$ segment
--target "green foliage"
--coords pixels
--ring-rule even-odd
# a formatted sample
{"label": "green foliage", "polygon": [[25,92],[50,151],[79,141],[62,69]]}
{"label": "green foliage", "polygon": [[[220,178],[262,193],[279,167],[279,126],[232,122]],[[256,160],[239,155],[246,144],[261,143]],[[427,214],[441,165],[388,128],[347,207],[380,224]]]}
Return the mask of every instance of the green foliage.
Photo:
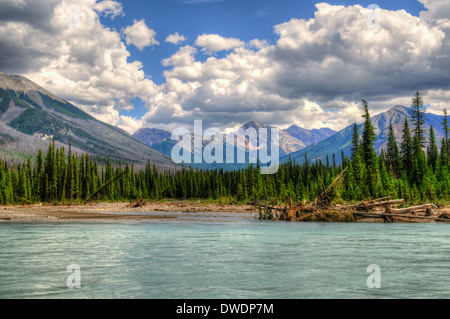
{"label": "green foliage", "polygon": [[400,172],[401,166],[400,154],[393,128],[392,123],[390,126],[388,137],[387,153],[386,155],[387,163],[387,167],[391,174],[395,177],[399,176]]}
{"label": "green foliage", "polygon": [[9,104],[11,100],[13,101],[15,105],[23,108],[28,109],[30,108],[26,103],[17,97],[15,92],[10,90],[5,90],[0,88],[0,99],[2,99],[2,101],[0,104],[0,111],[3,112],[9,107]]}
{"label": "green foliage", "polygon": [[423,99],[418,91],[412,99],[412,118],[414,126],[413,151],[416,157],[420,156],[419,154],[425,146],[426,141],[424,136],[425,132],[424,126],[425,124],[425,109]]}
{"label": "green foliage", "polygon": [[376,196],[380,194],[380,178],[377,154],[374,148],[374,143],[376,140],[376,136],[374,127],[371,121],[368,104],[364,99],[363,104],[364,111],[363,118],[365,119],[363,127],[362,144],[362,152],[363,162],[366,168],[365,173],[365,177],[364,179],[367,186],[367,196]]}
{"label": "green foliage", "polygon": [[71,104],[66,102],[62,102],[57,100],[54,100],[48,96],[41,93],[39,93],[41,97],[43,102],[46,106],[55,110],[60,113],[76,118],[88,120],[93,120],[97,121],[94,118],[78,108]]}
{"label": "green foliage", "polygon": [[[64,148],[56,148],[54,140],[50,143],[45,156],[40,150],[34,161],[24,158],[23,164],[12,166],[0,159],[0,204],[11,204],[45,202],[81,202],[100,190],[94,199],[105,201],[119,201],[136,199],[161,200],[165,198],[188,199],[201,199],[218,203],[226,202],[236,204],[249,201],[274,202],[313,202],[348,166],[343,182],[336,185],[328,194],[337,202],[345,201],[350,202],[359,201],[369,197],[388,196],[403,198],[410,203],[428,202],[447,203],[450,193],[450,172],[447,143],[444,138],[438,151],[433,128],[431,129],[427,155],[422,151],[415,155],[413,149],[413,143],[407,119],[403,131],[403,139],[399,151],[392,129],[390,131],[387,150],[378,156],[373,147],[375,139],[374,130],[371,124],[368,104],[364,101],[364,122],[361,142],[359,137],[358,126],[354,127],[352,154],[351,160],[342,155],[343,161],[339,166],[333,153],[333,162],[317,160],[311,163],[306,156],[304,165],[290,161],[281,164],[277,173],[272,175],[261,175],[259,165],[235,171],[182,169],[175,171],[168,170],[161,172],[149,160],[143,169],[137,170],[133,165],[107,162],[105,166],[99,166],[95,159],[88,154],[73,154],[71,142],[67,153]],[[344,220],[351,221],[351,217],[324,213],[324,216],[314,217],[315,221]],[[40,110],[28,109],[36,116],[35,120],[39,121]],[[262,218],[274,218],[269,215]]]}
{"label": "green foliage", "polygon": [[403,131],[401,147],[401,153],[402,169],[407,175],[410,174],[413,168],[414,161],[413,144],[410,131],[408,119],[406,117]]}
{"label": "green foliage", "polygon": [[45,130],[51,134],[59,131],[59,130],[64,128],[61,123],[56,122],[49,117],[47,113],[41,110],[32,108],[26,110],[18,117],[11,122],[10,126],[26,134],[32,135],[36,132]]}

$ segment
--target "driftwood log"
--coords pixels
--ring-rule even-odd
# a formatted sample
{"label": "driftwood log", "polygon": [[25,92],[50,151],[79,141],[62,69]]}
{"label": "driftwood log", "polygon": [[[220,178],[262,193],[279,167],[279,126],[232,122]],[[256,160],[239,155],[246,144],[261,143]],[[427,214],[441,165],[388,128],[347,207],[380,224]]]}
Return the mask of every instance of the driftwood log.
{"label": "driftwood log", "polygon": [[[403,208],[394,208],[392,207],[404,203],[404,199],[397,199],[393,200],[391,195],[383,198],[366,200],[358,204],[346,206],[325,206],[323,202],[316,200],[311,206],[307,206],[300,202],[293,205],[289,203],[277,207],[272,201],[271,205],[265,205],[253,202],[247,203],[248,205],[252,205],[264,210],[265,214],[260,214],[260,216],[274,216],[278,220],[302,221],[304,216],[314,215],[318,217],[323,216],[328,216],[332,219],[333,214],[352,214],[355,221],[366,218],[382,219],[386,222],[390,223],[407,219],[412,221],[416,220],[442,222],[450,222],[450,213],[440,213],[432,211],[438,208],[432,203],[428,204]],[[270,212],[276,212],[274,215]]]}
{"label": "driftwood log", "polygon": [[424,213],[427,209],[438,208],[433,204],[426,204],[424,205],[416,206],[412,207],[397,209],[392,209],[391,212],[396,214],[409,213],[415,213],[419,211],[423,211]]}
{"label": "driftwood log", "polygon": [[147,205],[147,201],[142,200],[144,199],[141,199],[137,200],[137,201],[133,203],[130,200],[130,204],[126,206],[128,207],[133,208],[135,208],[142,207],[146,205]]}
{"label": "driftwood log", "polygon": [[350,210],[365,211],[369,211],[377,207],[386,207],[391,205],[400,204],[404,202],[404,199],[398,199],[400,200],[396,200],[382,201],[376,200],[369,202],[363,202],[355,205],[345,206],[336,207],[337,209],[344,210]]}

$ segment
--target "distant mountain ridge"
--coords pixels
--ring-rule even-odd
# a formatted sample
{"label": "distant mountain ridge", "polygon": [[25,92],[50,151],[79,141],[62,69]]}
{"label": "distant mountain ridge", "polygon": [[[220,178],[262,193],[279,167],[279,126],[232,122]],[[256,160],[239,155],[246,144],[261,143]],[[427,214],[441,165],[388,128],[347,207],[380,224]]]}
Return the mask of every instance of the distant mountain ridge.
{"label": "distant mountain ridge", "polygon": [[328,138],[337,133],[337,132],[331,129],[326,128],[307,130],[298,126],[294,124],[288,128],[283,131],[287,133],[295,138],[302,141],[306,147],[317,143],[327,138]]}
{"label": "distant mountain ridge", "polygon": [[[293,125],[285,130],[280,130],[280,151],[282,155],[286,155],[302,149],[310,145],[314,144],[335,134],[336,132],[328,128],[325,128],[309,130],[304,129],[296,125]],[[170,140],[171,136],[171,133],[160,129],[152,128],[143,128],[136,131],[132,136],[149,146],[161,151],[167,155],[167,145],[174,144],[169,141],[165,141],[166,139]],[[262,123],[254,121],[249,121],[239,128],[245,131],[250,128],[254,129],[257,131],[262,128],[266,128],[270,134],[271,127]],[[246,142],[248,142],[248,138],[246,138]]]}
{"label": "distant mountain ridge", "polygon": [[[291,159],[302,164],[305,160],[305,153],[310,161],[314,161],[316,158],[325,161],[327,154],[330,160],[334,152],[338,162],[342,161],[341,154],[342,150],[346,156],[350,156],[351,141],[352,137],[353,124],[340,131],[328,138],[306,148],[286,156],[281,159],[282,162]],[[371,118],[372,124],[374,125],[377,140],[374,145],[376,151],[380,153],[382,149],[386,147],[388,138],[389,126],[393,124],[394,133],[399,143],[401,142],[403,128],[406,116],[410,122],[412,119],[412,109],[398,105],[385,112],[376,115]],[[433,126],[439,145],[444,135],[442,126],[443,116],[431,113],[426,113],[425,123],[426,136],[428,140],[430,127]],[[363,124],[359,124],[358,128],[361,136]]]}
{"label": "distant mountain ridge", "polygon": [[[304,141],[291,135],[288,130],[279,130],[280,143],[280,156],[284,156],[302,149],[314,142],[319,141],[329,136],[335,132],[330,129],[320,129],[308,131],[297,126],[299,132],[300,129],[306,138],[307,146]],[[145,128],[135,132],[133,136],[158,151],[171,157],[172,149],[178,142],[171,140],[171,134],[162,130]],[[233,146],[235,155],[238,150],[245,150],[247,154],[247,163],[243,164],[229,163],[220,164],[215,163],[211,164],[192,164],[192,166],[197,168],[208,169],[222,168],[227,170],[243,168],[248,165],[248,151],[258,149],[259,147],[259,140],[253,141],[257,144],[252,143],[247,136],[243,136],[243,141],[235,140],[239,143]],[[257,133],[261,129],[267,129],[269,148],[270,148],[272,127],[256,121],[250,121],[242,125],[238,128],[244,131],[254,128]],[[224,160],[225,158],[225,151],[228,146],[226,137],[224,134]],[[203,148],[209,143],[203,140]],[[239,130],[233,133],[239,135]],[[190,156],[193,158],[193,154]]]}
{"label": "distant mountain ridge", "polygon": [[[279,130],[279,142],[280,152],[281,156],[283,156],[302,149],[306,147],[305,143],[301,140],[297,139],[286,132],[282,130]],[[259,122],[253,121],[249,121],[241,126],[241,128],[244,132],[249,129],[255,129],[257,133],[261,129],[266,129],[268,133],[268,139],[270,144],[270,139],[272,127]],[[250,145],[252,149],[258,148],[258,145]],[[245,148],[245,145],[239,145],[240,147]],[[248,144],[247,136],[245,139]],[[238,134],[238,131],[234,133]]]}
{"label": "distant mountain ridge", "polygon": [[170,139],[171,137],[171,133],[167,132],[166,131],[154,128],[142,128],[135,132],[132,136],[138,140],[149,146],[160,143],[166,139]]}
{"label": "distant mountain ridge", "polygon": [[[138,163],[146,163],[149,159],[156,164],[173,165],[170,159],[139,141],[133,138],[126,132],[114,126],[101,122],[70,103],[59,98],[23,76],[0,73],[0,122],[12,129],[7,133],[11,136],[20,136],[21,138],[14,141],[24,143],[23,135],[48,137],[66,145],[71,141],[76,149],[104,159],[109,158],[114,161]],[[9,138],[4,136],[0,143],[0,153],[5,149],[1,146]],[[17,146],[23,151],[23,155],[27,155],[27,150]],[[15,131],[22,134],[14,134]],[[35,151],[30,149],[29,152]]]}

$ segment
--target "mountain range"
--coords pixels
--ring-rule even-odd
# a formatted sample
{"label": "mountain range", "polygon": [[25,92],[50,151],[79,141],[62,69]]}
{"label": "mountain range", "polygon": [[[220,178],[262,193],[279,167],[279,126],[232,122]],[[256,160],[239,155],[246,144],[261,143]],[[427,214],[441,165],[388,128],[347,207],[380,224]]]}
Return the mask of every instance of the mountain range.
{"label": "mountain range", "polygon": [[0,124],[2,128],[0,139],[0,153],[5,160],[17,157],[27,157],[37,155],[36,147],[26,147],[31,144],[36,145],[46,151],[49,141],[43,143],[43,139],[49,140],[53,139],[67,146],[71,140],[75,151],[88,152],[93,156],[103,160],[107,157],[116,162],[146,163],[149,158],[153,163],[161,165],[173,165],[172,160],[137,140],[121,129],[104,123],[96,119],[72,104],[57,97],[23,76],[0,73]]}
{"label": "mountain range", "polygon": [[[308,130],[302,128],[296,125],[292,125],[287,130],[280,130],[280,154],[285,155],[295,152],[329,137],[336,133],[336,132],[328,128]],[[151,128],[141,128],[133,134],[133,137],[148,145],[165,153],[170,149],[164,145],[175,145],[169,141],[171,137],[171,133],[159,129]],[[255,121],[251,121],[242,125],[240,128],[245,131],[251,127],[257,131],[262,128],[267,128],[269,133],[271,127]],[[246,143],[248,143],[248,138],[245,138]],[[250,147],[257,147],[253,145]]]}
{"label": "mountain range", "polygon": [[302,141],[306,148],[307,146],[313,145],[327,138],[328,138],[337,133],[337,132],[329,128],[325,128],[308,130],[298,126],[294,124],[288,128],[283,131],[295,138]]}
{"label": "mountain range", "polygon": [[138,140],[149,146],[151,146],[162,142],[167,139],[171,139],[171,133],[170,133],[166,131],[154,128],[142,128],[138,130],[132,135],[132,136]]}
{"label": "mountain range", "polygon": [[[350,152],[353,129],[353,124],[338,132],[332,130],[327,128],[308,130],[302,128],[296,125],[292,125],[287,129],[280,131],[280,149],[281,163],[290,159],[300,163],[305,163],[305,153],[310,161],[314,161],[318,159],[325,161],[328,155],[330,162],[334,153],[338,164],[342,160],[341,156],[342,152],[347,156],[350,156]],[[389,126],[392,124],[398,144],[401,140],[405,118],[406,116],[411,123],[412,119],[412,110],[407,107],[398,105],[388,110],[370,118],[374,126],[377,139],[374,146],[376,151],[380,153],[383,148],[386,148],[389,130]],[[444,132],[442,127],[443,117],[432,113],[426,113],[425,122],[426,137],[429,138],[429,131],[432,125],[439,145],[444,136]],[[166,139],[151,146],[164,154],[169,155],[176,142]],[[257,130],[261,128],[270,128],[270,127],[258,122],[251,121],[243,125],[242,129],[254,128]],[[360,135],[362,134],[363,124],[357,124]],[[237,145],[237,147],[243,148],[245,145]],[[232,166],[233,170],[237,166]],[[243,165],[237,167],[242,168]]]}
{"label": "mountain range", "polygon": [[[35,156],[39,149],[45,151],[50,140],[55,139],[58,145],[67,147],[71,140],[74,152],[87,152],[103,161],[108,158],[114,162],[127,162],[143,164],[149,160],[157,165],[170,166],[174,164],[170,158],[173,147],[178,142],[171,140],[171,133],[159,129],[143,128],[131,135],[119,128],[101,122],[72,104],[58,97],[20,75],[8,75],[0,72],[0,156],[4,159],[19,161]],[[280,154],[282,162],[291,159],[300,163],[304,162],[306,153],[310,161],[318,159],[325,160],[327,155],[331,159],[335,153],[337,162],[341,162],[341,152],[348,156],[350,152],[353,124],[338,132],[327,128],[308,130],[292,124],[288,129],[280,130]],[[397,141],[400,143],[405,117],[411,120],[412,112],[410,108],[398,105],[387,111],[374,116],[371,119],[377,135],[375,148],[378,153],[386,146],[389,127],[392,123]],[[427,113],[425,119],[425,128],[428,133],[430,126],[434,127],[438,143],[444,137],[442,126],[443,116]],[[259,149],[259,141],[251,142],[246,135],[242,141],[234,145],[235,163],[237,150],[245,150],[247,163],[250,155],[249,150]],[[246,164],[203,164],[191,165],[198,168],[209,169],[222,168],[228,170],[243,168]],[[254,129],[258,131],[264,128],[269,131],[274,128],[254,120],[241,125],[242,130]],[[228,145],[224,137],[224,155]],[[358,124],[358,129],[362,134],[362,124]],[[210,141],[203,141],[204,148]],[[234,134],[243,134],[238,129]]]}
{"label": "mountain range", "polygon": [[[279,131],[280,156],[285,156],[300,150],[313,143],[319,141],[332,135],[335,131],[328,129],[312,130],[310,131],[294,125],[288,129]],[[136,138],[162,153],[170,157],[173,148],[178,142],[170,139],[171,133],[156,129],[149,129],[145,128],[137,131],[132,136]],[[241,133],[253,128],[257,133],[261,129],[267,129],[269,140],[269,148],[270,146],[270,134],[272,127],[256,121],[249,121],[241,126],[238,131],[231,133],[244,138],[241,140],[236,139],[236,144],[231,146],[234,150],[235,157],[238,150],[245,150],[247,159],[245,163],[248,163],[249,151],[258,149],[259,145],[259,139],[253,142],[246,136]],[[192,166],[199,168],[222,168],[227,170],[243,168],[248,164],[206,164],[192,164]],[[225,134],[224,136],[224,159],[228,145]],[[207,145],[209,141],[203,141],[203,148]],[[193,136],[192,134],[190,143],[192,143]],[[296,133],[299,138],[292,135]],[[190,157],[193,158],[193,152]]]}
{"label": "mountain range", "polygon": [[[337,163],[342,160],[341,153],[344,152],[345,156],[350,156],[351,143],[353,130],[353,125],[350,125],[332,136],[306,148],[290,154],[281,158],[281,162],[291,159],[299,163],[304,163],[306,153],[309,160],[314,161],[318,159],[325,161],[327,154],[330,160],[335,153]],[[411,124],[412,118],[412,109],[398,105],[389,110],[374,116],[370,119],[375,129],[376,137],[376,141],[374,145],[375,150],[380,153],[382,149],[386,148],[388,138],[389,128],[391,123],[398,143],[401,142],[403,128],[406,116]],[[432,113],[426,113],[425,118],[425,123],[426,137],[429,138],[429,131],[432,125],[435,132],[439,146],[440,142],[444,136],[444,132],[442,127],[443,117]],[[363,124],[359,124],[358,129],[361,136]]]}

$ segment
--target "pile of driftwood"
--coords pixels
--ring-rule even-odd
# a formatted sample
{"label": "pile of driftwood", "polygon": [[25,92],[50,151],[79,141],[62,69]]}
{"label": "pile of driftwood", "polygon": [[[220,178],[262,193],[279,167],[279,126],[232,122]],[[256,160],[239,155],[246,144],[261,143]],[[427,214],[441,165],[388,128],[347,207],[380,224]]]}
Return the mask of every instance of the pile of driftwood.
{"label": "pile of driftwood", "polygon": [[130,201],[129,205],[128,205],[125,207],[132,208],[137,208],[142,207],[147,205],[147,201],[142,199],[140,199],[134,202]]}
{"label": "pile of driftwood", "polygon": [[419,221],[450,222],[449,216],[445,213],[439,212],[438,207],[432,203],[423,205],[398,208],[395,207],[405,204],[403,199],[391,200],[391,197],[387,197],[379,199],[363,202],[356,205],[336,207],[337,210],[352,211],[355,221],[368,218],[371,219],[382,219],[386,222],[415,222]]}
{"label": "pile of driftwood", "polygon": [[265,205],[253,202],[249,204],[258,208],[260,213],[260,219],[294,221],[322,221],[353,222],[360,221],[366,219],[381,219],[388,223],[399,222],[450,222],[450,214],[439,212],[437,207],[433,204],[429,204],[417,206],[397,208],[399,206],[405,204],[403,199],[392,200],[390,196],[378,199],[365,201],[354,205],[342,206],[325,205],[319,200],[309,206],[299,203],[292,205],[282,205],[278,206],[270,205]]}
{"label": "pile of driftwood", "polygon": [[276,206],[273,201],[269,206],[254,202],[248,204],[258,208],[259,210],[259,218],[267,220],[278,220],[295,221],[354,222],[365,219],[381,219],[388,223],[397,222],[450,222],[450,213],[439,212],[434,204],[397,208],[405,202],[403,199],[392,200],[392,196],[371,200],[361,202],[355,205],[343,206],[335,206],[331,205],[332,199],[329,194],[332,189],[342,183],[344,177],[347,170],[347,167],[331,184],[325,191],[321,193],[313,203],[309,206],[302,203],[291,204],[290,199],[283,205]]}

